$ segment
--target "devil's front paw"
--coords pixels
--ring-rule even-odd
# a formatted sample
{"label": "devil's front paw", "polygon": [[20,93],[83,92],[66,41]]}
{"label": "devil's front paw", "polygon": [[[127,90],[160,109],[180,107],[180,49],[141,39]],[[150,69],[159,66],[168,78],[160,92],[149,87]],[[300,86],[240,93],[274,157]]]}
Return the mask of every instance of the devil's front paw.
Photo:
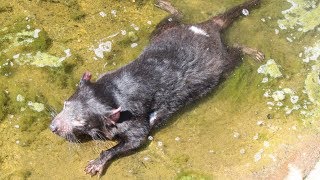
{"label": "devil's front paw", "polygon": [[96,175],[97,174],[101,175],[104,169],[105,162],[103,162],[99,159],[94,159],[96,160],[91,160],[85,169],[86,174],[88,174],[92,176]]}

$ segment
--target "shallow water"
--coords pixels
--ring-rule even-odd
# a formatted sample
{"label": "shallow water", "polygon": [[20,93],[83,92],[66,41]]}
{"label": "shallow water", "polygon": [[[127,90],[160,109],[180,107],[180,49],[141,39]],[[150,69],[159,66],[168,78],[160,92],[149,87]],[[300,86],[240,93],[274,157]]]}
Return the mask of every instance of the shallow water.
{"label": "shallow water", "polygon": [[[151,135],[153,139],[149,144],[133,155],[116,160],[111,164],[102,179],[151,179],[231,179],[260,177],[264,170],[275,165],[285,157],[285,151],[309,135],[318,132],[318,123],[320,99],[319,81],[320,65],[317,58],[320,54],[319,22],[320,8],[317,0],[268,0],[264,0],[260,8],[250,12],[249,16],[238,20],[224,34],[228,44],[236,43],[254,47],[265,53],[266,61],[262,63],[255,62],[252,58],[245,56],[242,65],[214,92],[193,104],[185,108],[173,117],[168,125]],[[0,179],[88,179],[83,170],[88,160],[96,158],[101,150],[112,147],[115,142],[90,142],[82,144],[71,144],[51,133],[48,127],[51,117],[51,108],[59,110],[63,107],[63,101],[71,95],[84,71],[90,70],[95,78],[107,71],[114,70],[132,61],[148,43],[148,37],[158,22],[168,14],[154,7],[152,1],[116,1],[58,0],[8,1],[0,0],[0,7],[0,134]],[[200,22],[244,1],[241,0],[211,1],[173,0],[173,4],[185,14],[184,22]],[[263,66],[269,59],[273,59],[276,64]],[[280,71],[279,77],[273,75]]]}

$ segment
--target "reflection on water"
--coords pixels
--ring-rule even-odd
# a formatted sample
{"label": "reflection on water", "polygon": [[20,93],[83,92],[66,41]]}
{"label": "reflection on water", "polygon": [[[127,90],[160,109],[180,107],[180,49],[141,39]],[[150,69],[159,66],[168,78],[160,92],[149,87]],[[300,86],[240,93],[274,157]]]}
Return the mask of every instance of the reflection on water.
{"label": "reflection on water", "polygon": [[[305,139],[317,129],[317,118],[320,114],[319,107],[319,81],[320,65],[318,61],[319,55],[319,8],[317,0],[270,0],[263,2],[260,8],[251,12],[248,17],[239,19],[225,34],[226,42],[243,44],[260,49],[266,56],[266,62],[259,64],[248,57],[244,57],[244,62],[217,91],[181,111],[173,117],[171,123],[160,131],[151,135],[149,145],[133,155],[116,160],[110,166],[104,177],[139,179],[148,179],[152,177],[186,179],[198,179],[252,177],[262,177],[284,161],[286,156],[284,152],[294,148],[296,143]],[[36,179],[48,177],[55,179],[84,179],[88,178],[83,171],[87,161],[96,157],[101,150],[112,147],[115,142],[89,142],[77,145],[68,143],[51,133],[48,128],[52,109],[61,109],[64,101],[74,90],[82,73],[89,69],[96,77],[104,72],[116,69],[132,61],[148,43],[148,37],[158,22],[165,17],[166,13],[154,7],[152,1],[102,1],[56,0],[14,1],[0,2],[0,98],[0,173],[0,178],[23,179],[27,178]],[[200,22],[244,1],[238,0],[220,1],[216,0],[204,1],[187,0],[181,1],[174,0],[173,2],[185,15],[185,22]]]}

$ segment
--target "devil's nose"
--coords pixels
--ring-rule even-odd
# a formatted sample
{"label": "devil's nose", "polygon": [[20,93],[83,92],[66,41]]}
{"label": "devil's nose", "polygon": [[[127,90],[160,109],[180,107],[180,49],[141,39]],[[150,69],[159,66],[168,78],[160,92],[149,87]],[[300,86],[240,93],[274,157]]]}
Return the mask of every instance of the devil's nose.
{"label": "devil's nose", "polygon": [[50,129],[53,133],[57,132],[58,129],[57,126],[53,125],[55,124],[50,124],[49,129],[50,127]]}

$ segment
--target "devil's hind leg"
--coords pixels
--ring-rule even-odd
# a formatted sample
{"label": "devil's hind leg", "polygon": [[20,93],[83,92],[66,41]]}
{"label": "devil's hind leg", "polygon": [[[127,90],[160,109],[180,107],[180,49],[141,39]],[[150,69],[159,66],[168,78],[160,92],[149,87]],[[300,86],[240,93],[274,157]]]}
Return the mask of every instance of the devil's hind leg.
{"label": "devil's hind leg", "polygon": [[156,39],[157,36],[168,29],[170,29],[177,26],[181,24],[182,13],[177,10],[170,2],[163,0],[157,0],[155,6],[169,13],[170,13],[170,15],[162,20],[156,27],[154,31],[152,32],[151,37],[152,40]]}
{"label": "devil's hind leg", "polygon": [[165,0],[156,0],[156,2],[155,6],[170,13],[172,15],[178,18],[181,18],[182,17],[182,13],[177,10],[171,3]]}
{"label": "devil's hind leg", "polygon": [[243,3],[228,10],[224,13],[214,17],[210,20],[208,21],[210,21],[217,25],[220,29],[221,30],[223,30],[231,25],[235,19],[239,17],[244,9],[249,10],[258,5],[261,3],[261,0],[250,0]]}

